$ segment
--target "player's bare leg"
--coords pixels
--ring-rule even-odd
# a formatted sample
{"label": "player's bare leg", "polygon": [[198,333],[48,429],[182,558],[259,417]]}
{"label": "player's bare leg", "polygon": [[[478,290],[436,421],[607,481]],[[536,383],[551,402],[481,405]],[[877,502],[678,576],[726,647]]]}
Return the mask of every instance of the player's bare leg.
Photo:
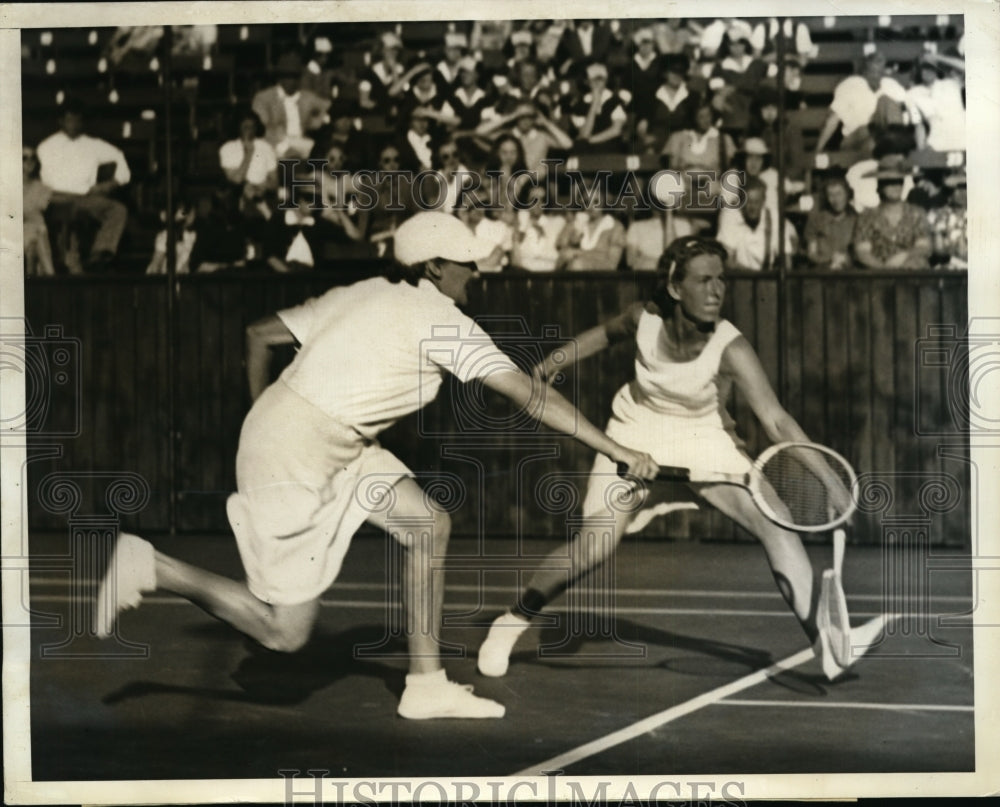
{"label": "player's bare leg", "polygon": [[477,666],[481,674],[493,677],[503,676],[508,670],[510,655],[518,638],[530,626],[531,618],[549,602],[580,578],[603,563],[616,551],[631,516],[630,509],[623,508],[596,514],[582,522],[580,531],[569,544],[569,570],[566,569],[567,549],[560,547],[550,553],[534,573],[516,605],[494,620],[486,639],[480,647]]}
{"label": "player's bare leg", "polygon": [[95,618],[95,631],[98,636],[110,635],[119,611],[137,606],[145,593],[162,590],[178,594],[271,650],[294,653],[308,641],[317,617],[319,606],[318,600],[295,605],[270,605],[252,594],[245,583],[200,568],[155,550],[148,542],[136,536],[124,533],[119,536],[111,563],[98,595],[98,608]]}
{"label": "player's bare leg", "polygon": [[[402,588],[410,666],[398,711],[401,716],[413,719],[453,717],[481,718],[502,717],[505,711],[501,704],[472,694],[471,688],[449,681],[441,665],[438,641],[438,632],[442,619],[444,591],[444,574],[442,570],[434,571],[446,554],[450,533],[450,519],[447,513],[430,506],[423,491],[412,478],[406,477],[396,482],[390,519],[382,512],[371,514],[370,522],[387,530],[406,550],[403,572]],[[401,528],[408,522],[419,524],[422,528],[408,530]],[[422,525],[431,526],[429,533]]]}

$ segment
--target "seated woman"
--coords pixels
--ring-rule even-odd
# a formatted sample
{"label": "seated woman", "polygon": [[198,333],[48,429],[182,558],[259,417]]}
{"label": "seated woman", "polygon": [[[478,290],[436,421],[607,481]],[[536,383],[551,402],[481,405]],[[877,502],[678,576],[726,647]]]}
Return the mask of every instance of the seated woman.
{"label": "seated woman", "polygon": [[618,270],[625,247],[625,228],[617,218],[606,211],[602,193],[595,192],[591,197],[584,212],[578,213],[563,230],[558,241],[560,252],[559,266],[571,271],[584,270]]}
{"label": "seated woman", "polygon": [[863,211],[860,215],[855,233],[854,248],[857,260],[864,268],[879,269],[927,269],[932,248],[931,232],[927,214],[923,209],[903,201],[904,179],[912,173],[901,155],[889,155],[880,159],[878,169],[868,175],[878,180],[878,192],[881,202],[877,208]]}
{"label": "seated woman", "polygon": [[513,210],[529,178],[526,172],[524,150],[520,140],[511,134],[503,134],[494,142],[486,164],[486,176],[484,184],[489,198],[494,205],[498,203],[506,210]]}
{"label": "seated woman", "polygon": [[362,109],[372,111],[382,111],[389,115],[392,107],[404,90],[406,69],[400,59],[402,48],[402,40],[394,32],[384,32],[379,39],[380,58],[361,74],[358,85],[359,103]]}
{"label": "seated woman", "polygon": [[851,269],[852,265],[851,253],[858,216],[850,204],[852,193],[843,173],[828,176],[820,195],[820,204],[810,211],[805,226],[804,235],[807,257],[811,266],[816,269],[829,270]]}
{"label": "seated woman", "polygon": [[968,269],[968,232],[966,175],[964,171],[959,174],[946,176],[944,184],[950,191],[946,204],[929,212],[930,225],[933,233],[935,257],[944,260],[943,267],[951,269]]}
{"label": "seated woman", "polygon": [[749,114],[754,94],[766,75],[766,64],[752,55],[749,40],[752,32],[746,24],[734,22],[724,37],[719,60],[713,70],[708,86],[715,92],[713,103],[720,114],[724,127],[734,129],[745,129],[749,123]]}
{"label": "seated woman", "polygon": [[[694,128],[672,133],[667,141],[662,153],[668,159],[668,167],[684,175],[687,193],[690,198],[691,180],[690,171],[710,171],[719,176],[732,162],[736,149],[732,138],[727,134],[721,133],[718,127],[717,113],[708,101],[701,101],[697,107],[694,117]],[[710,183],[709,194],[713,198],[717,196],[721,190],[719,180]]]}
{"label": "seated woman", "polygon": [[264,128],[259,116],[252,110],[246,109],[238,114],[234,133],[237,137],[224,143],[219,150],[219,161],[226,178],[238,197],[238,209],[243,216],[249,219],[270,219],[274,199],[273,195],[278,185],[278,165],[276,153],[270,143],[263,138]]}
{"label": "seated woman", "polygon": [[519,211],[517,225],[513,235],[511,263],[514,268],[536,272],[549,272],[556,270],[559,260],[559,237],[567,224],[566,216],[546,212],[544,206],[547,195],[546,188],[536,185],[528,192],[526,200],[527,209]]}
{"label": "seated woman", "polygon": [[[768,84],[759,88],[750,110],[750,121],[746,131],[746,138],[759,138],[766,146],[770,153],[776,155],[778,150],[779,108],[778,88]],[[800,127],[796,125],[786,118],[781,132],[785,157],[784,169],[787,179],[802,183],[808,164],[808,160]],[[788,99],[786,94],[786,108],[788,108]]]}
{"label": "seated woman", "polygon": [[623,148],[621,137],[627,117],[621,97],[608,87],[608,71],[604,64],[594,63],[585,68],[589,90],[572,108],[570,117],[574,132],[574,153],[608,153],[621,152]]}

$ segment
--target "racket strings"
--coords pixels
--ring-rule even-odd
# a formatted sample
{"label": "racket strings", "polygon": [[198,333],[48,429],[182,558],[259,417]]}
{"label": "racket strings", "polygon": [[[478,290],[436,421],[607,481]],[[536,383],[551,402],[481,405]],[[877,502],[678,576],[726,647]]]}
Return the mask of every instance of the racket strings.
{"label": "racket strings", "polygon": [[780,520],[806,528],[815,528],[838,521],[850,507],[850,492],[853,481],[851,472],[839,459],[816,447],[793,445],[776,452],[758,468],[762,480],[758,490],[760,504]]}

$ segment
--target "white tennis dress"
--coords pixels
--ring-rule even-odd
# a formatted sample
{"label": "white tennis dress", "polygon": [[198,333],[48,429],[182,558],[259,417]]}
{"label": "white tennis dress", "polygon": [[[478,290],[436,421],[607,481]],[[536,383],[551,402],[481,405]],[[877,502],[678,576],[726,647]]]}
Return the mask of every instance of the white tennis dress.
{"label": "white tennis dress", "polygon": [[[649,453],[659,464],[740,474],[750,469],[751,462],[725,425],[717,380],[723,351],[741,333],[728,320],[720,320],[700,354],[692,361],[678,362],[669,359],[660,343],[664,321],[661,317],[648,311],[642,311],[635,336],[637,348],[634,379],[619,390],[612,403],[612,414],[606,429],[607,436],[624,446]],[[617,468],[607,456],[597,454],[584,503],[584,515],[607,513],[609,487],[616,482]]]}

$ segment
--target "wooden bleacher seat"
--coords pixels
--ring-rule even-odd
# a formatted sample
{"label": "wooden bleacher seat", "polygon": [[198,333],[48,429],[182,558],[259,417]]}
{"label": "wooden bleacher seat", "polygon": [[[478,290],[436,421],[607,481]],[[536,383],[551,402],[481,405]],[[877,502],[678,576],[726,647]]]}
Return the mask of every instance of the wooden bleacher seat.
{"label": "wooden bleacher seat", "polygon": [[923,40],[912,41],[878,41],[871,43],[857,41],[845,42],[823,42],[818,45],[818,55],[812,60],[812,64],[855,63],[863,59],[866,53],[872,46],[890,62],[903,62],[916,60],[927,49]]}

